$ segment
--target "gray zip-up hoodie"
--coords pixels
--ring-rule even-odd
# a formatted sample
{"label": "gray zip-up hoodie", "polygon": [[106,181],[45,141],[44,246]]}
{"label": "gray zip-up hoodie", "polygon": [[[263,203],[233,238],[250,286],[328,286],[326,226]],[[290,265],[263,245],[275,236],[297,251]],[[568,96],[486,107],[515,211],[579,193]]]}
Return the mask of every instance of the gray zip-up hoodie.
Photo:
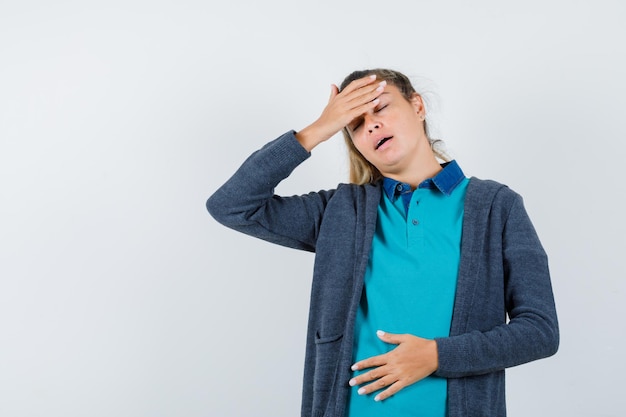
{"label": "gray zip-up hoodie", "polygon": [[[206,208],[219,222],[238,231],[281,245],[316,253],[314,267],[306,349],[302,406],[302,417],[340,417],[344,415],[349,387],[355,317],[361,295],[364,274],[376,225],[377,208],[381,197],[381,184],[366,185],[340,184],[335,190],[315,192],[300,196],[284,197],[274,195],[274,187],[311,155],[298,143],[292,130],[251,155],[230,179],[209,198]],[[504,369],[555,354],[559,341],[558,326],[546,255],[525,210],[520,196],[497,182],[470,178],[466,194],[461,247],[461,256],[450,336],[437,339],[439,365],[436,375],[448,378],[448,417],[506,416]]]}

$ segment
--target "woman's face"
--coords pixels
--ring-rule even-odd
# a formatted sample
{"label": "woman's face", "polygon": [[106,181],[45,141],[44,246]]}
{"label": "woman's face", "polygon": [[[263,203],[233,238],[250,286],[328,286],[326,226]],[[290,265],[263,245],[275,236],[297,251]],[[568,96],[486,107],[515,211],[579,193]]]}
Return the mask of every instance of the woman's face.
{"label": "woman's face", "polygon": [[351,121],[347,127],[353,143],[360,153],[384,175],[394,174],[398,175],[408,169],[418,156],[420,147],[428,143],[423,124],[424,108],[420,95],[414,94],[411,100],[407,100],[396,86],[388,84],[379,97],[380,101],[376,107]]}

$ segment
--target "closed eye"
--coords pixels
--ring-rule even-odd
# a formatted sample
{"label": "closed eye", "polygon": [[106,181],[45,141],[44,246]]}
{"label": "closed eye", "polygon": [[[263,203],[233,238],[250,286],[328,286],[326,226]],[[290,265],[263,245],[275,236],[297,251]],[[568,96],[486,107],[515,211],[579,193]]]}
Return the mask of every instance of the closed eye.
{"label": "closed eye", "polygon": [[377,113],[381,111],[387,107],[388,106],[387,104],[375,110],[376,114]]}
{"label": "closed eye", "polygon": [[354,122],[354,124],[349,128],[354,131],[360,127],[362,125],[363,119],[359,119]]}

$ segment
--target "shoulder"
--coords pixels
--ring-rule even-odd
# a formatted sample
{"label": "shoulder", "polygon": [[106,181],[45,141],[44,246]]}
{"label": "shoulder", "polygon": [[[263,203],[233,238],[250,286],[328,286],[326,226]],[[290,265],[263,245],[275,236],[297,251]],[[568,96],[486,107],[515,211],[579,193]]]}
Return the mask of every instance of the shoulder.
{"label": "shoulder", "polygon": [[465,203],[466,210],[472,218],[484,218],[499,219],[506,222],[512,212],[517,212],[516,208],[523,208],[523,200],[520,194],[519,194],[504,184],[493,180],[480,179],[471,177],[467,189]]}
{"label": "shoulder", "polygon": [[467,189],[467,196],[473,200],[486,201],[494,202],[495,201],[512,203],[522,197],[519,194],[504,184],[490,179],[480,179],[475,177],[471,177]]}
{"label": "shoulder", "polygon": [[365,195],[371,193],[380,192],[381,186],[381,182],[374,184],[367,184],[361,185],[350,183],[340,183],[336,188],[336,192],[348,195]]}
{"label": "shoulder", "polygon": [[369,184],[361,185],[345,183],[340,183],[333,192],[332,196],[329,199],[325,214],[332,216],[338,215],[343,216],[359,213],[369,213],[374,212],[379,203],[381,194],[381,188],[380,184]]}
{"label": "shoulder", "polygon": [[340,183],[333,192],[333,200],[338,200],[337,202],[347,203],[351,204],[358,205],[374,200],[378,202],[381,191],[381,184],[370,184],[360,185],[349,183]]}

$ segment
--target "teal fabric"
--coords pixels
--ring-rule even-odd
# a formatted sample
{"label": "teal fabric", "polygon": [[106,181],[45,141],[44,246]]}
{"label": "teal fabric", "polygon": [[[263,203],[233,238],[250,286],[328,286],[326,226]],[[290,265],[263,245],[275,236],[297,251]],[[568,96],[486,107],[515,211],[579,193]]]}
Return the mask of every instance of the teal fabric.
{"label": "teal fabric", "polygon": [[[383,193],[378,210],[377,223],[364,280],[364,288],[356,318],[353,356],[354,362],[373,356],[382,354],[394,349],[395,345],[384,343],[376,335],[377,330],[402,334],[407,333],[426,338],[447,337],[450,329],[459,263],[464,199],[468,181],[459,169],[461,177],[453,182],[454,186],[451,194],[445,194],[429,180],[412,192],[402,193],[402,184],[397,185],[398,192],[390,198],[388,193]],[[440,377],[432,376],[403,389],[393,397],[381,402],[375,402],[373,398],[377,392],[366,396],[357,394],[358,387],[353,387],[350,393],[348,415],[362,417],[392,415],[397,417],[420,416],[442,417],[446,415],[446,401],[447,379]]]}

